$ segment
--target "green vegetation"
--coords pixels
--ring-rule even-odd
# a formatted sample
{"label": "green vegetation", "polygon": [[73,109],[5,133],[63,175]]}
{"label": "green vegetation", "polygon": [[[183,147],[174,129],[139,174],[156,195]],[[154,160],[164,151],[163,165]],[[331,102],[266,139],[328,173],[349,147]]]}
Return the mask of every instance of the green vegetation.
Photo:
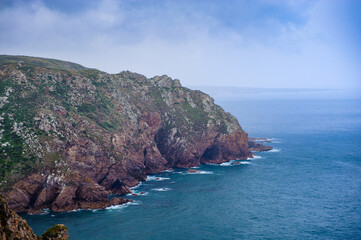
{"label": "green vegetation", "polygon": [[[80,138],[87,138],[101,149],[106,149],[114,159],[121,161],[129,157],[129,153],[143,151],[145,138],[150,131],[141,132],[145,125],[140,121],[145,121],[151,125],[159,123],[160,115],[162,128],[167,134],[175,127],[174,138],[182,138],[191,143],[195,141],[200,132],[207,131],[207,124],[211,115],[215,117],[214,123],[221,122],[218,126],[218,132],[227,133],[227,125],[229,118],[220,107],[210,104],[212,111],[210,115],[204,110],[202,101],[206,100],[203,93],[179,87],[159,87],[142,75],[129,72],[125,72],[111,76],[94,69],[88,69],[79,65],[58,60],[15,56],[0,56],[0,67],[6,75],[0,75],[0,97],[4,97],[7,90],[10,86],[12,90],[8,95],[4,105],[0,110],[1,121],[0,128],[4,130],[0,144],[0,181],[20,178],[29,173],[38,169],[63,170],[60,164],[54,164],[64,159],[64,152],[68,147],[78,143],[73,139]],[[122,137],[122,145],[120,149],[116,149],[109,140],[114,133]],[[15,123],[22,126],[21,132],[15,133],[13,127]],[[26,78],[21,75],[20,70]]]}
{"label": "green vegetation", "polygon": [[166,108],[167,105],[166,104],[163,99],[162,94],[162,90],[161,88],[153,87],[151,93],[150,91],[150,95],[154,101],[155,105],[154,107],[162,109]]}
{"label": "green vegetation", "polygon": [[31,153],[28,147],[24,144],[23,139],[14,132],[12,125],[13,122],[6,114],[3,120],[1,126],[3,133],[0,143],[1,144],[0,151],[0,181],[6,180],[8,181],[10,176],[14,174],[21,175],[25,175],[36,170],[37,166],[37,160],[35,156]]}
{"label": "green vegetation", "polygon": [[61,224],[57,224],[52,227],[45,232],[44,232],[42,236],[41,236],[43,240],[53,239],[57,237],[60,233],[65,231],[68,232],[68,228],[65,225]]}
{"label": "green vegetation", "polygon": [[88,69],[78,64],[73,63],[59,60],[43,58],[34,57],[22,56],[18,56],[0,55],[0,64],[19,63],[27,64],[35,66],[61,70],[84,70]]}
{"label": "green vegetation", "polygon": [[181,107],[184,112],[185,116],[191,120],[193,120],[192,121],[197,129],[202,128],[204,128],[207,124],[209,118],[206,112],[200,110],[199,107],[193,108],[187,101],[183,103]]}
{"label": "green vegetation", "polygon": [[78,107],[78,111],[84,113],[96,113],[96,107],[88,103],[84,103],[82,104]]}
{"label": "green vegetation", "polygon": [[65,97],[68,91],[67,85],[66,84],[57,82],[55,86],[55,90],[58,95],[62,97]]}
{"label": "green vegetation", "polygon": [[219,127],[219,131],[223,134],[227,134],[228,130],[227,132],[227,126],[225,122],[223,121],[221,121],[221,123]]}

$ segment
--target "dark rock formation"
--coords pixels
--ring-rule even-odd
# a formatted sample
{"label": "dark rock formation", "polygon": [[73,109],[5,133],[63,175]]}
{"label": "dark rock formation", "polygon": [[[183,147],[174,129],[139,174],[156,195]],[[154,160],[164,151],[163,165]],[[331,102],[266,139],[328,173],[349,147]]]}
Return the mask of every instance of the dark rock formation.
{"label": "dark rock formation", "polygon": [[[146,179],[146,174],[159,172],[174,167],[192,167],[204,163],[220,163],[235,159],[245,159],[251,156],[247,134],[240,126],[237,119],[217,105],[211,97],[199,91],[193,91],[181,86],[179,80],[174,80],[166,76],[159,76],[149,79],[142,75],[126,71],[118,74],[109,74],[72,63],[49,59],[9,56],[0,56],[0,192],[5,193],[10,206],[17,212],[29,211],[37,214],[46,207],[54,211],[67,211],[80,208],[85,209],[103,208],[112,205],[107,196],[111,194],[125,194],[131,192],[131,187]],[[261,145],[254,145],[251,150],[262,149]]]}
{"label": "dark rock formation", "polygon": [[54,226],[48,230],[40,237],[35,235],[31,227],[27,224],[26,220],[23,219],[12,210],[10,209],[5,200],[1,195],[0,197],[0,238],[3,240],[14,240],[18,239],[29,240],[66,240],[69,238],[68,233],[68,229],[64,225],[60,224]]}
{"label": "dark rock formation", "polygon": [[268,151],[272,149],[272,147],[263,145],[263,144],[255,142],[256,141],[248,141],[249,150],[252,151],[260,152],[261,151]]}

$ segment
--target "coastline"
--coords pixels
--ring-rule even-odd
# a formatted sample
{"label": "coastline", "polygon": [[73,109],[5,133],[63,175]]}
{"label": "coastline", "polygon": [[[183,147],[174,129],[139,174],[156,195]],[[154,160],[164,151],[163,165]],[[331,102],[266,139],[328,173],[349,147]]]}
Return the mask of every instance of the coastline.
{"label": "coastline", "polygon": [[[130,193],[124,194],[111,194],[107,196],[110,200],[110,206],[108,202],[103,206],[92,208],[80,208],[74,209],[67,211],[62,211],[58,212],[47,209],[43,209],[39,211],[30,212],[26,212],[26,214],[33,215],[45,215],[53,213],[59,213],[61,212],[66,213],[82,211],[94,211],[112,209],[116,209],[122,206],[136,205],[140,204],[133,198],[137,198],[139,196],[145,196],[149,194],[148,192],[142,192],[133,191],[143,185],[144,182],[151,181],[160,181],[169,180],[169,178],[157,177],[152,175],[168,172],[176,172],[183,174],[211,174],[206,171],[201,171],[197,170],[202,164],[218,166],[222,167],[229,166],[233,166],[245,164],[250,164],[250,160],[262,158],[257,155],[253,152],[262,152],[267,151],[272,152],[273,148],[274,147],[259,145],[264,147],[262,147],[252,151],[250,157],[231,160],[225,160],[218,163],[201,163],[198,165],[192,166],[185,168],[171,168],[157,172],[147,174],[145,180],[140,180],[133,186],[129,186]],[[272,138],[249,138],[253,141],[272,143]],[[153,189],[156,191],[169,191],[170,189],[166,188],[164,189]],[[90,201],[89,206],[93,205]]]}

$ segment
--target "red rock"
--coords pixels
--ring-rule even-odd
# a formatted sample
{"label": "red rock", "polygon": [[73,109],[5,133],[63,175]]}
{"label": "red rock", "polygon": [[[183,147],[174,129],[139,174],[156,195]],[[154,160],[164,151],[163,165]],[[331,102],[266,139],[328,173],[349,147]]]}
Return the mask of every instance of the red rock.
{"label": "red rock", "polygon": [[128,202],[128,200],[124,198],[120,197],[113,197],[112,201],[111,202],[112,205],[118,205],[123,204]]}
{"label": "red rock", "polygon": [[[74,71],[64,73],[40,66],[34,67],[34,72],[30,73],[8,64],[3,66],[4,79],[12,79],[21,95],[28,94],[27,89],[40,90],[44,85],[58,83],[64,84],[71,98],[58,98],[52,93],[44,92],[44,99],[55,98],[53,102],[46,105],[41,102],[30,102],[26,104],[34,104],[34,114],[49,119],[53,118],[51,126],[57,133],[48,138],[37,137],[42,140],[43,150],[49,147],[56,154],[56,158],[67,168],[59,167],[59,176],[50,177],[49,167],[59,165],[54,156],[43,153],[35,143],[33,148],[28,150],[39,154],[48,165],[40,166],[43,177],[40,173],[27,176],[20,176],[11,191],[5,193],[10,206],[16,211],[37,210],[47,207],[54,211],[67,211],[82,208],[103,208],[111,204],[107,196],[111,194],[131,194],[131,187],[146,179],[146,174],[159,172],[177,167],[188,168],[204,163],[220,163],[234,159],[245,159],[251,156],[250,150],[265,149],[248,141],[248,136],[239,125],[238,120],[215,104],[211,97],[201,92],[183,88],[175,81],[166,76],[149,79],[139,74],[126,72],[113,75],[102,73],[91,78],[80,72]],[[98,90],[107,102],[105,108],[97,108],[97,115],[89,112],[90,116],[70,109],[81,109],[82,105],[93,107],[99,103],[94,90]],[[19,74],[35,79],[30,85],[17,79]],[[34,134],[38,132],[39,125],[34,125]],[[188,172],[196,173],[198,171],[190,168]],[[59,106],[53,106],[55,101]],[[83,108],[88,111],[92,108]]]}
{"label": "red rock", "polygon": [[138,196],[138,194],[134,193],[133,192],[132,196]]}
{"label": "red rock", "polygon": [[42,210],[38,209],[40,210],[33,209],[29,209],[27,213],[29,214],[36,215],[45,214],[46,212]]}

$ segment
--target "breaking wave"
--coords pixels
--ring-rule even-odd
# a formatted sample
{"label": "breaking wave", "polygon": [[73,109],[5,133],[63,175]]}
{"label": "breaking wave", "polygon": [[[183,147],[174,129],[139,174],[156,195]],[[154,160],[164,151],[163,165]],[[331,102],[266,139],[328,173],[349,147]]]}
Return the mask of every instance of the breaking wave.
{"label": "breaking wave", "polygon": [[186,172],[186,174],[213,174],[213,172],[211,171],[204,171],[198,170],[195,172]]}
{"label": "breaking wave", "polygon": [[282,150],[280,149],[274,149],[276,148],[270,150],[267,152],[280,152]]}
{"label": "breaking wave", "polygon": [[169,191],[173,189],[170,188],[154,188],[151,190],[157,191],[161,191],[161,192],[165,191]]}
{"label": "breaking wave", "polygon": [[140,205],[141,202],[137,201],[133,201],[135,202],[128,202],[124,204],[118,205],[113,205],[106,208],[104,209],[108,210],[111,210],[122,209],[128,206],[133,205]]}
{"label": "breaking wave", "polygon": [[248,157],[247,160],[261,159],[263,157],[256,155],[252,156],[254,157]]}
{"label": "breaking wave", "polygon": [[161,181],[168,180],[171,178],[161,177],[151,176],[147,176],[146,182],[147,181]]}
{"label": "breaking wave", "polygon": [[132,189],[136,189],[142,185],[142,182],[139,183],[139,184],[135,186],[130,188],[130,189],[134,190]]}
{"label": "breaking wave", "polygon": [[231,160],[233,161],[226,162],[218,165],[221,166],[231,166],[243,164],[251,164],[251,162],[247,161]]}

